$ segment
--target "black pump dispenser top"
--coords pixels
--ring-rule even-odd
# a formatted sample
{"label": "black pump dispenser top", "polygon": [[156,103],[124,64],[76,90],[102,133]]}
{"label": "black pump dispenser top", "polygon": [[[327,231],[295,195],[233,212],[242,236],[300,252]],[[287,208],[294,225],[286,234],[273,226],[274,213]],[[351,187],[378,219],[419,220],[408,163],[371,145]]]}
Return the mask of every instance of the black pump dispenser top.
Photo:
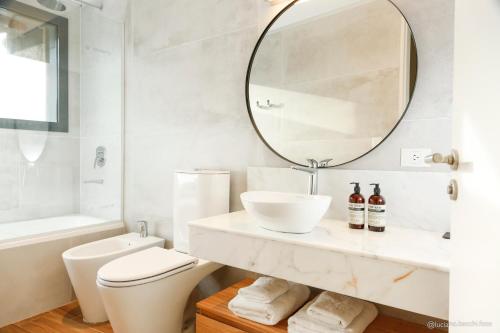
{"label": "black pump dispenser top", "polygon": [[381,194],[381,190],[379,185],[378,183],[374,183],[369,185],[374,186],[375,186],[374,190],[374,194],[376,195],[380,195]]}
{"label": "black pump dispenser top", "polygon": [[355,185],[354,189],[354,193],[359,194],[360,194],[360,192],[361,190],[358,182],[353,182],[349,184]]}

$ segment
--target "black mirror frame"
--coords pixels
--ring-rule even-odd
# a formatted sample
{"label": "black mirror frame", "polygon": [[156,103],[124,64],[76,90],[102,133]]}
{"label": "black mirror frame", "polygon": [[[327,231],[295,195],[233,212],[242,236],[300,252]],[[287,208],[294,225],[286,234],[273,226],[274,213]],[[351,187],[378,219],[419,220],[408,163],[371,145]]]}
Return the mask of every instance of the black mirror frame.
{"label": "black mirror frame", "polygon": [[[300,0],[294,0],[280,11],[271,21],[266,27],[260,36],[252,52],[247,70],[245,84],[245,93],[247,109],[251,122],[260,139],[275,155],[288,162],[297,165],[307,167],[307,165],[290,160],[279,153],[269,144],[259,130],[254,118],[252,114],[252,110],[249,95],[249,88],[251,72],[256,55],[263,40],[272,26],[283,14]],[[371,149],[363,154],[351,160],[338,164],[324,167],[327,168],[331,168],[345,165],[362,158],[381,146],[386,140],[395,130],[401,122],[406,114],[413,98],[418,76],[418,53],[413,31],[406,17],[394,3],[392,0],[385,0],[392,4],[405,20],[411,33],[411,42],[414,55],[412,53],[412,61],[414,59],[415,78],[411,87],[410,88],[411,93],[405,109],[400,118],[395,125],[379,143]]]}

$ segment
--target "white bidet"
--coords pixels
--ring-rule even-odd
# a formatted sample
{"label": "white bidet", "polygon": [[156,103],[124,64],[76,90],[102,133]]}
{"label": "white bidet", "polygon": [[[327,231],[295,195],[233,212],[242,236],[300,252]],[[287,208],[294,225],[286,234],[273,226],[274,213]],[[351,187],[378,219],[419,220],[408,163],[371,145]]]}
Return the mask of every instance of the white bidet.
{"label": "white bidet", "polygon": [[96,287],[96,282],[97,271],[105,264],[117,258],[151,247],[164,247],[164,240],[156,237],[142,237],[137,233],[130,233],[85,244],[72,248],[64,252],[62,256],[68,273],[80,305],[82,312],[84,321],[90,323],[95,323],[104,322],[108,320],[105,310]]}

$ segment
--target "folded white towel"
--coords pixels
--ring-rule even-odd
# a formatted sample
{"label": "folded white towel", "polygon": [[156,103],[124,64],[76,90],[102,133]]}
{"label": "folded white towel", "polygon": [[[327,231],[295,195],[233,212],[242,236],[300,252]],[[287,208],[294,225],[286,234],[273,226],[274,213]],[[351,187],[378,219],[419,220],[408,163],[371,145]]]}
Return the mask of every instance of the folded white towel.
{"label": "folded white towel", "polygon": [[361,312],[363,309],[363,305],[362,301],[348,296],[326,291],[320,294],[312,305],[308,308],[307,312],[310,317],[333,327],[344,328],[348,326]]}
{"label": "folded white towel", "polygon": [[245,297],[247,300],[262,303],[270,303],[280,296],[287,292],[289,288],[289,284],[286,280],[269,277],[260,277],[250,286],[239,289],[238,294]]}
{"label": "folded white towel", "polygon": [[249,301],[245,297],[238,295],[230,301],[228,307],[235,315],[266,325],[274,325],[294,312],[307,301],[311,292],[307,286],[296,284],[290,284],[289,290],[284,294],[280,296],[270,303],[261,303]]}
{"label": "folded white towel", "polygon": [[363,301],[363,310],[351,323],[348,327],[344,328],[333,327],[311,318],[307,313],[308,308],[313,304],[314,300],[307,304],[288,320],[288,333],[339,333],[337,332],[346,333],[362,333],[377,316],[378,312],[377,308],[371,303]]}

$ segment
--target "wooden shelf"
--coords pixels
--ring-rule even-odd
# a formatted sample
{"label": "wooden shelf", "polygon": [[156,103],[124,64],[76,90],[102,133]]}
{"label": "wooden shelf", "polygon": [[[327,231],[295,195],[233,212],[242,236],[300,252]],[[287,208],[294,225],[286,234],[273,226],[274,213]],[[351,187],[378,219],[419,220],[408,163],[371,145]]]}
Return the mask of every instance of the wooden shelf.
{"label": "wooden shelf", "polygon": [[[197,315],[197,333],[210,333],[214,332],[219,333],[287,333],[287,321],[284,320],[274,326],[269,326],[263,325],[235,316],[228,308],[229,301],[236,296],[238,289],[250,285],[254,281],[251,279],[246,279],[235,284],[228,288],[223,290],[208,298],[197,303],[198,314]],[[423,326],[387,316],[379,315],[373,323],[366,329],[365,333],[428,333],[432,331]]]}

